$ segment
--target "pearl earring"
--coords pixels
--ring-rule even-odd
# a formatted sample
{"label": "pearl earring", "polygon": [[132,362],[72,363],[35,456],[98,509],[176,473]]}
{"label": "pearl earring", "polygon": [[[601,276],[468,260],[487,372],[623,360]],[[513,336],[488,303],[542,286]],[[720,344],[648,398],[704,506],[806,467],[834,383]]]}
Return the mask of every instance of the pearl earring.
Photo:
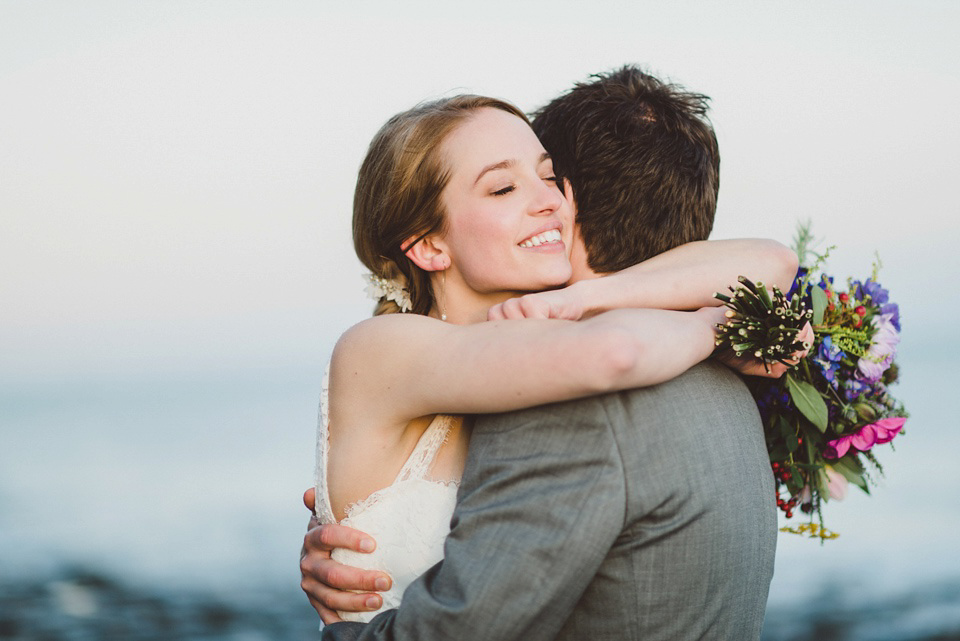
{"label": "pearl earring", "polygon": [[440,318],[443,322],[447,320],[447,316],[445,310],[445,306],[443,300],[443,295],[445,292],[445,275],[446,271],[444,270],[441,276],[441,292],[440,309],[441,313]]}

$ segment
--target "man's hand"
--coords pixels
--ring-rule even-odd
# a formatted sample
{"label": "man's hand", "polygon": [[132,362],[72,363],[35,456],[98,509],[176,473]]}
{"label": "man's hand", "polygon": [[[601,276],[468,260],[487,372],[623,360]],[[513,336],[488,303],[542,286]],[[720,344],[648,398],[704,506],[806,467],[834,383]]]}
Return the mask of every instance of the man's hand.
{"label": "man's hand", "polygon": [[[742,356],[737,358],[732,351],[728,349],[715,354],[714,358],[742,374],[746,375],[770,378],[780,378],[792,367],[799,363],[809,352],[809,347],[793,353],[790,358],[786,359],[787,363],[773,362],[767,366],[758,358]],[[812,346],[815,335],[811,325],[808,321],[797,336],[798,341]]]}
{"label": "man's hand", "polygon": [[[382,598],[373,592],[389,590],[392,584],[390,576],[382,572],[362,570],[338,563],[331,558],[332,551],[339,547],[363,553],[372,552],[376,546],[375,541],[363,532],[336,524],[319,524],[315,517],[311,517],[304,540],[300,558],[301,587],[326,625],[341,621],[336,611],[360,612],[376,610],[382,606]],[[315,503],[315,494],[312,488],[304,493],[303,499],[306,506],[312,513]]]}
{"label": "man's hand", "polygon": [[585,312],[584,302],[579,294],[580,289],[574,285],[559,289],[529,294],[516,298],[509,299],[490,308],[487,320],[520,319],[553,319],[578,320],[584,316]]}

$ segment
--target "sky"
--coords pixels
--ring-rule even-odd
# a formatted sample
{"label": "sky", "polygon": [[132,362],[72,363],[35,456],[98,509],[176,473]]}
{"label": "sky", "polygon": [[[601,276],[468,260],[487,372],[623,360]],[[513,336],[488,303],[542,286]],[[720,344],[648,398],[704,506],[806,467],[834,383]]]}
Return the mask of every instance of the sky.
{"label": "sky", "polygon": [[354,177],[371,136],[389,116],[422,100],[466,91],[499,96],[530,111],[590,74],[631,62],[710,97],[722,155],[720,203],[713,237],[766,236],[788,243],[797,220],[810,219],[824,247],[837,244],[830,267],[837,276],[867,276],[876,250],[884,261],[883,280],[903,307],[909,341],[929,349],[946,339],[948,319],[960,309],[948,288],[960,275],[952,244],[960,231],[955,185],[960,124],[951,109],[960,102],[960,5],[949,2],[804,2],[656,3],[600,1],[539,3],[357,2],[5,2],[0,9],[0,382],[41,383],[73,380],[231,375],[256,370],[294,377],[321,369],[338,334],[370,311],[349,233]]}

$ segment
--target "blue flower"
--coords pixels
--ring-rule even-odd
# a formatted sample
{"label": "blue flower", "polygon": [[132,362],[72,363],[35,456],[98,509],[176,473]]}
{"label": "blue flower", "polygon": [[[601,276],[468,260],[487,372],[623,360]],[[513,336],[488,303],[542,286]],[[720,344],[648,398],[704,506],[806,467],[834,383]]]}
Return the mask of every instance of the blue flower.
{"label": "blue flower", "polygon": [[833,344],[831,335],[827,335],[823,339],[813,360],[823,374],[825,379],[835,388],[837,387],[836,373],[845,354],[841,349]]}

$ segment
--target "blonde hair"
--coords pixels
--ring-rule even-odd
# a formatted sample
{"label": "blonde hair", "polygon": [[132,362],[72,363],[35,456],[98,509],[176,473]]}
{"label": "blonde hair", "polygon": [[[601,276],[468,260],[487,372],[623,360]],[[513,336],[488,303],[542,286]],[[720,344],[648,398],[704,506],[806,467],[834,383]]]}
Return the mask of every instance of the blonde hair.
{"label": "blonde hair", "polygon": [[[353,208],[353,237],[357,256],[375,276],[396,281],[408,290],[412,304],[412,312],[427,315],[434,303],[429,274],[415,265],[404,252],[426,235],[445,232],[445,217],[441,195],[451,175],[439,153],[443,140],[480,108],[493,108],[512,114],[530,124],[523,112],[505,101],[477,95],[459,95],[422,104],[392,117],[373,138],[358,175]],[[381,298],[374,311],[374,315],[401,311],[396,303]],[[419,239],[402,246],[410,238]]]}

